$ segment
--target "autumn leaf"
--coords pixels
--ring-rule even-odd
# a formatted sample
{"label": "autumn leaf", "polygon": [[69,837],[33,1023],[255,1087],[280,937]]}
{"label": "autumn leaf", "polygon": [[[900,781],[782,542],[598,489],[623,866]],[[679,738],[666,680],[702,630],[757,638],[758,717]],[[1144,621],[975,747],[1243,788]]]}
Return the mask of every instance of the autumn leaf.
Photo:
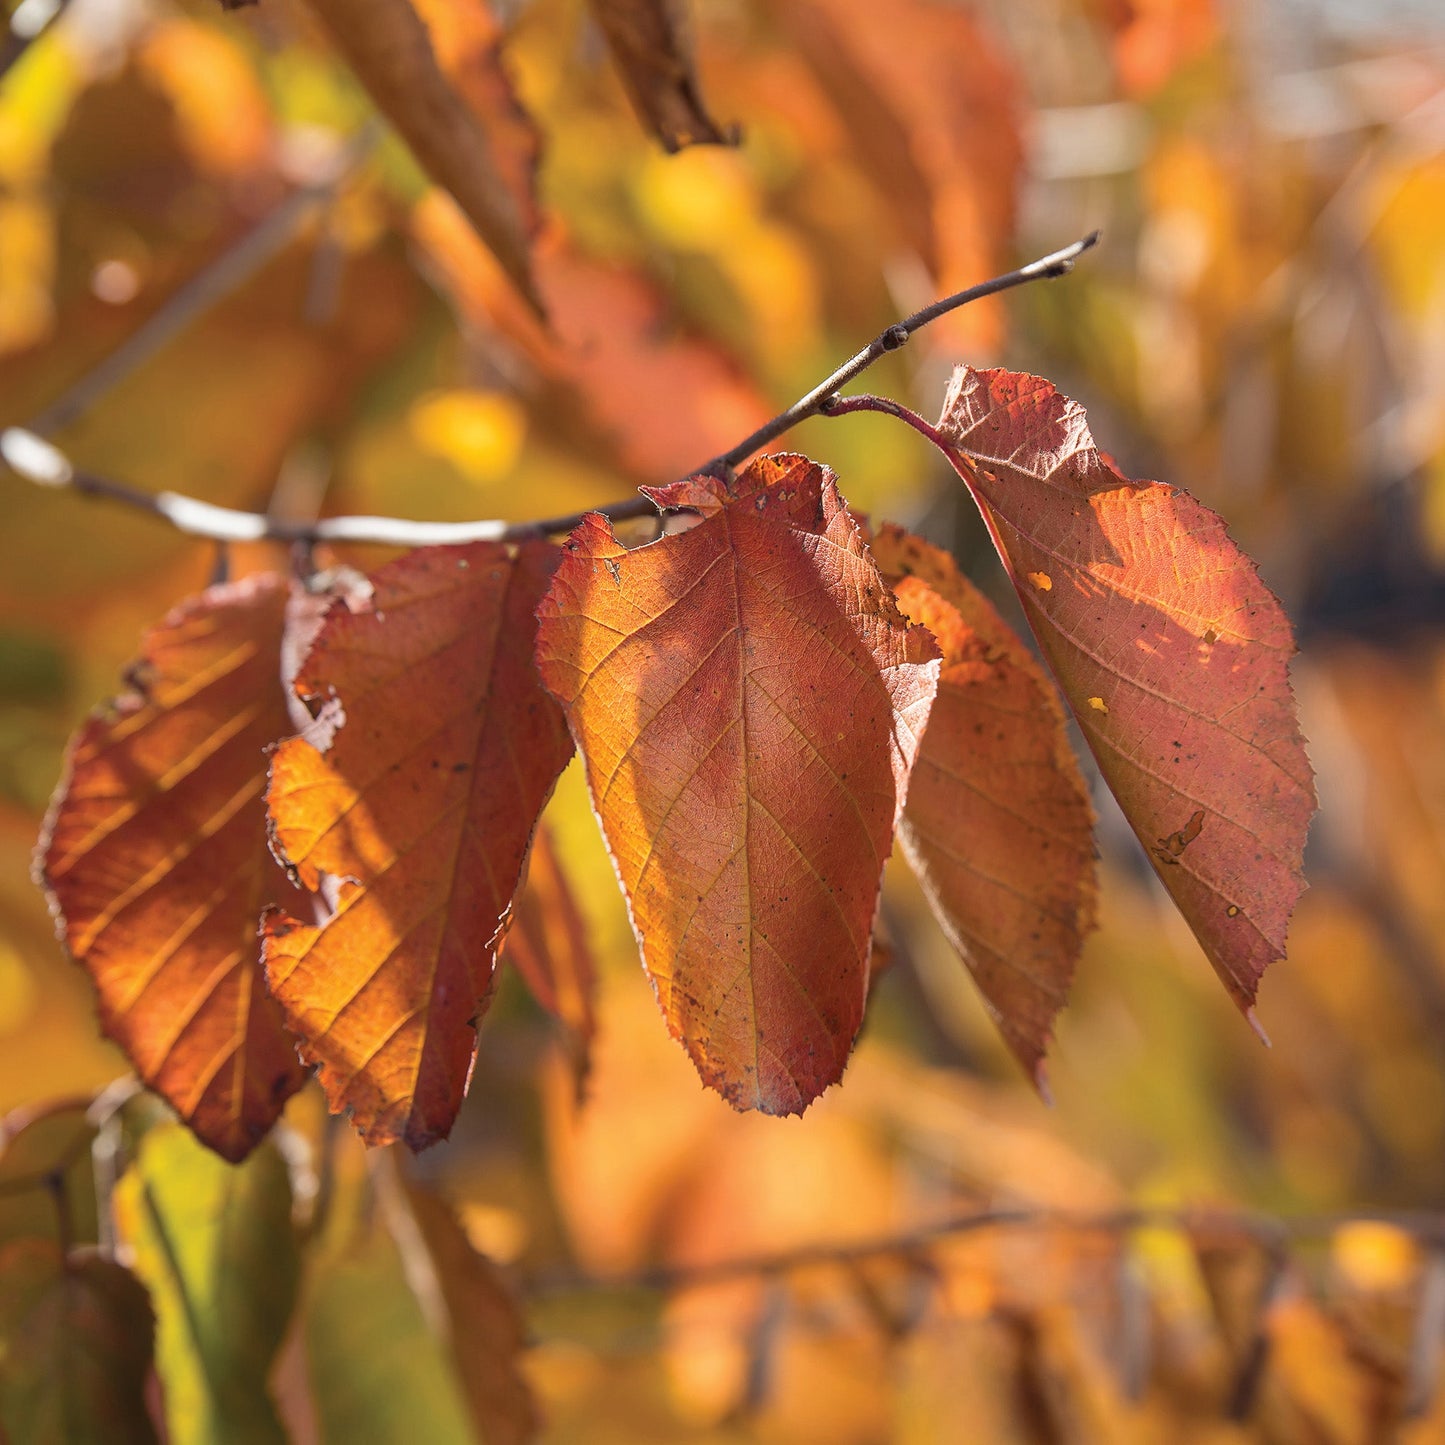
{"label": "autumn leaf", "polygon": [[267,851],[263,799],[267,746],[289,729],[280,678],[280,652],[287,601],[286,585],[272,575],[215,587],[181,605],[146,636],[131,690],[83,726],[70,747],[66,773],[52,805],[36,861],[63,940],[95,982],[103,1030],[123,1048],[143,1080],[161,1094],[204,1142],[230,1161],[240,1160],[264,1136],[306,1076],[264,987],[255,940],[260,914],[290,891]]}
{"label": "autumn leaf", "polygon": [[[536,304],[528,261],[528,223],[513,187],[516,177],[507,175],[478,116],[440,68],[429,30],[409,0],[310,0],[330,36],[371,95],[379,110],[393,123],[429,176],[452,194],[474,228],[523,295]],[[475,79],[468,98],[477,101]]]}
{"label": "autumn leaf", "polygon": [[538,1410],[518,1361],[526,1340],[522,1316],[496,1265],[473,1248],[453,1210],[436,1195],[414,1187],[405,1192],[405,1202],[431,1260],[451,1324],[450,1335],[458,1378],[480,1435],[487,1445],[526,1445],[539,1431]]}
{"label": "autumn leaf", "polygon": [[315,1260],[304,1305],[303,1324],[309,1383],[320,1440],[326,1445],[390,1445],[399,1440],[425,1441],[430,1445],[474,1445],[479,1436],[452,1352],[434,1329],[409,1279],[407,1261],[392,1236],[378,1223],[343,1251],[330,1251]]}
{"label": "autumn leaf", "polygon": [[349,1109],[368,1143],[399,1139],[418,1149],[447,1135],[465,1092],[475,1045],[475,1022],[490,997],[499,932],[517,886],[538,815],[572,749],[561,714],[539,685],[532,662],[533,612],[560,554],[552,544],[531,541],[515,549],[492,543],[417,550],[376,572],[371,611],[332,610],[296,682],[298,693],[337,699],[347,718],[325,754],[300,737],[286,740],[274,754],[268,798],[274,844],[309,889],[339,881],[335,914],[320,926],[275,913],[266,920],[266,975],[305,1056],[316,1063],[333,1110]]}
{"label": "autumn leaf", "polygon": [[939,425],[948,453],[983,510],[1042,650],[1063,688],[1103,774],[1166,888],[1184,915],[1232,997],[1251,1018],[1259,980],[1269,964],[1284,954],[1287,923],[1304,885],[1301,855],[1316,799],[1287,672],[1294,645],[1288,618],[1219,517],[1183,492],[1161,484],[1128,480],[1096,449],[1081,408],[1036,376],[961,368],[955,373]]}
{"label": "autumn leaf", "polygon": [[979,590],[960,573],[951,556],[894,526],[885,524],[872,542],[873,557],[891,584],[905,617],[931,630],[944,655],[938,691],[923,739],[899,832],[900,842],[945,933],[968,966],[1009,1046],[1029,1074],[1039,1080],[1054,1018],[1065,1002],[1084,937],[1093,925],[1095,886],[1091,804],[1066,736],[1062,711],[1043,671]]}
{"label": "autumn leaf", "polygon": [[736,135],[719,127],[706,110],[699,91],[683,10],[684,0],[589,0],[589,7],[603,33],[638,116],[670,152],[698,143],[735,144]]}
{"label": "autumn leaf", "polygon": [[266,1143],[237,1168],[219,1162],[175,1125],[161,1124],[146,1132],[134,1163],[119,1182],[114,1197],[117,1226],[133,1256],[136,1272],[149,1287],[158,1315],[157,1364],[166,1381],[166,1417],[171,1445],[284,1445],[286,1434],[266,1387],[270,1370],[288,1326],[298,1290],[300,1259],[291,1218],[292,1199],[286,1164],[273,1144]]}
{"label": "autumn leaf", "polygon": [[65,1442],[69,1445],[154,1445],[157,1437],[145,1405],[144,1388],[152,1357],[154,1320],[144,1288],[126,1268],[89,1251],[68,1257],[52,1242],[29,1238],[14,1241],[0,1251],[0,1437],[17,1442]]}
{"label": "autumn leaf", "polygon": [[524,884],[514,904],[503,957],[515,967],[538,1004],[556,1019],[565,1031],[580,1086],[587,1073],[589,1051],[596,1028],[595,1002],[597,971],[584,920],[565,877],[548,828],[542,827],[536,833]]}
{"label": "autumn leaf", "polygon": [[[850,154],[888,203],[888,207],[945,292],[958,290],[995,270],[1012,235],[1025,158],[1021,79],[970,7],[927,0],[895,0],[884,6],[868,0],[796,0],[780,12],[791,36],[831,101],[851,141]],[[997,347],[1003,318],[997,302],[960,311],[932,329],[939,344]]]}
{"label": "autumn leaf", "polygon": [[629,553],[617,543],[606,520],[594,512],[576,529],[539,613],[537,662],[544,682],[565,707],[659,1004],[704,1080],[737,1107],[795,1114],[842,1075],[867,993],[869,940],[891,834],[936,685],[938,655],[929,636],[900,617],[829,472],[797,456],[761,458],[730,487],[704,475],[646,493],[662,508],[693,508],[701,524]]}

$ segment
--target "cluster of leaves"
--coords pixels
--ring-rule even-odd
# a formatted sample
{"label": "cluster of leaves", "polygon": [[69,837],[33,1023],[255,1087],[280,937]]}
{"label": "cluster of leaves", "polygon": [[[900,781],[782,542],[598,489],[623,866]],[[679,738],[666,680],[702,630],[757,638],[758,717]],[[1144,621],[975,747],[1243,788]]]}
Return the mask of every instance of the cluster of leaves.
{"label": "cluster of leaves", "polygon": [[[575,1068],[585,1068],[595,982],[561,856],[532,827],[558,769],[581,751],[647,967],[670,1025],[709,1082],[741,1105],[797,1110],[843,1070],[877,967],[878,870],[895,834],[1016,1057],[1035,1078],[1096,906],[1090,808],[1049,676],[945,553],[849,511],[825,470],[792,456],[653,489],[666,535],[629,551],[595,514],[560,549],[542,538],[415,553],[360,578],[248,576],[195,597],[148,634],[131,691],[77,740],[71,786],[55,803],[49,865],[71,946],[96,979],[105,1028],[200,1135],[228,1156],[275,1160],[261,1137],[314,1063],[332,1099],[373,1138],[428,1143],[452,1125],[503,954],[569,1030]],[[1089,442],[1080,411],[1033,377],[963,370],[934,437],[979,501],[1048,666],[1148,857],[1241,1008],[1283,945],[1312,797],[1284,668],[1292,645],[1283,614],[1212,515],[1170,488],[1129,481]],[[530,129],[495,66],[496,31],[478,8],[425,3],[433,89],[474,119],[431,142],[416,128],[414,14],[385,6],[390,28],[346,20],[351,7],[313,6],[429,173],[452,188],[408,204],[414,252],[472,327],[505,340],[542,382],[527,402],[559,438],[606,436],[611,465],[662,482],[751,429],[771,408],[720,352],[670,332],[655,284],[588,256],[577,235],[534,240]],[[891,203],[878,225],[899,230],[942,285],[978,278],[1007,234],[1018,155],[998,139],[1016,92],[983,46],[967,107],[940,116],[919,76],[918,48],[951,56],[976,23],[958,6],[799,3],[778,14],[796,51],[765,74],[799,84],[791,104]],[[846,1309],[872,1311],[866,1357],[913,1401],[899,1438],[925,1438],[959,1372],[974,1380],[997,1436],[1126,1435],[1135,1364],[1101,1376],[1098,1338],[1134,1335],[1118,1259],[1069,1300],[1008,1297],[1001,1278],[1060,1279],[1079,1259],[1076,1241],[953,1275],[937,1256],[850,1278]],[[336,329],[277,370],[244,365],[270,316],[249,293],[198,342],[252,398],[203,450],[221,501],[252,498],[293,435],[407,331],[417,304],[392,261],[362,248],[347,261],[353,288]],[[1250,1303],[1208,1382],[1164,1360],[1178,1418],[1224,1409],[1256,1337],[1277,1346],[1259,1408],[1278,1437],[1361,1438],[1405,1407],[1408,1353],[1287,1297]],[[757,1291],[731,1321],[748,1357],[735,1406],[782,1360],[814,1359],[797,1340],[820,1305],[808,1290]],[[675,49],[652,101],[665,140],[724,134],[699,101],[687,53]],[[105,427],[86,440],[92,460],[190,491],[198,462],[108,451]],[[122,1194],[116,1212],[163,1324],[187,1307],[149,1268]],[[1150,64],[1148,16],[1119,26],[1131,74]],[[949,1281],[942,1315],[915,1311],[920,1274]],[[349,1438],[340,1384],[321,1409],[328,1437]],[[1157,1290],[1149,1326],[1165,1338],[1180,1301]],[[1225,325],[1203,285],[1187,296],[1204,330]],[[63,1276],[93,1272],[83,1253],[36,1289],[49,1309]],[[159,41],[146,49],[147,72],[181,89]],[[169,372],[182,388],[205,384],[189,349]],[[1437,905],[1428,868],[1409,862],[1424,914]],[[1371,727],[1369,667],[1347,706]],[[862,478],[841,467],[844,490],[882,512]],[[360,1287],[324,1326],[361,1321]],[[1178,427],[1162,382],[1141,400]],[[272,289],[299,296],[303,268],[289,264]],[[415,1233],[391,1210],[384,1253]],[[479,136],[488,161],[445,171]],[[1100,1325],[1084,1307],[1091,1293],[1122,1317]],[[596,5],[611,39],[629,7]],[[1160,188],[1199,177],[1178,155]],[[371,478],[356,467],[341,485],[364,497]],[[161,1359],[168,1398],[185,1374]],[[115,1312],[139,1319],[119,1284]]]}
{"label": "cluster of leaves", "polygon": [[[14,1113],[0,1124],[0,1222],[8,1241],[0,1251],[0,1421],[10,1441],[276,1445],[298,1438],[389,1441],[416,1429],[431,1441],[519,1444],[536,1434],[538,1412],[517,1364],[524,1331],[512,1296],[494,1265],[472,1247],[455,1213],[434,1193],[403,1182],[381,1154],[369,1171],[359,1147],[330,1159],[322,1198],[311,1143],[294,1130],[256,1150],[240,1168],[228,1165],[140,1096],[122,1094],[96,1104],[62,1103]],[[106,1209],[97,1211],[97,1183],[112,1171]]]}
{"label": "cluster of leaves", "polygon": [[[41,866],[70,950],[95,978],[105,1028],[197,1134],[230,1159],[243,1158],[306,1078],[289,1040],[367,1140],[424,1146],[449,1133],[467,1086],[476,1038],[538,816],[576,742],[660,1008],[705,1080],[739,1107],[798,1113],[841,1076],[863,1016],[881,876],[895,827],[933,905],[1024,1066],[1036,1075],[1094,908],[1089,805],[1047,682],[1020,642],[945,554],[890,526],[869,541],[825,468],[790,456],[763,458],[726,482],[704,474],[646,493],[663,514],[685,513],[695,524],[629,552],[595,512],[559,547],[545,540],[417,549],[336,597],[264,574],[210,589],[151,632],[131,692],[78,736],[46,830]],[[961,369],[934,434],[982,506],[1042,646],[1118,800],[1231,994],[1248,1011],[1264,967],[1282,952],[1314,796],[1286,677],[1291,638],[1282,611],[1212,513],[1164,485],[1127,481],[1095,448],[1079,411],[1038,378]]]}

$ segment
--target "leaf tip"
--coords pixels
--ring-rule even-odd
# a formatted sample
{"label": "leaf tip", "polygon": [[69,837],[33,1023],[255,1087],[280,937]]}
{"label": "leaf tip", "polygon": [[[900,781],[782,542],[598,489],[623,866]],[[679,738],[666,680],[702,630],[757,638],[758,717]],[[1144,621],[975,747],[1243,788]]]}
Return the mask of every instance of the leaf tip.
{"label": "leaf tip", "polygon": [[1264,1027],[1259,1019],[1255,1008],[1251,1006],[1245,1009],[1244,1014],[1246,1020],[1255,1034],[1266,1048],[1272,1048],[1272,1042]]}

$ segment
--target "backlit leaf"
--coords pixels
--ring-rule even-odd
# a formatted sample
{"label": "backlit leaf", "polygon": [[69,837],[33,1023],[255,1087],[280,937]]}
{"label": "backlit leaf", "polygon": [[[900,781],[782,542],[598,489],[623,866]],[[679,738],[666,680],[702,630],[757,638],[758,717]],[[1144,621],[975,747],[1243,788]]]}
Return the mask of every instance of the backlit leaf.
{"label": "backlit leaf", "polygon": [[1039,1077],[1054,1018],[1064,1003],[1084,937],[1093,924],[1095,891],[1092,810],[1064,729],[1064,718],[1052,686],[1029,652],[947,554],[894,526],[884,525],[872,543],[875,560],[894,588],[903,614],[931,630],[944,655],[938,692],[923,739],[899,832],[900,842],[943,929],[971,971],[1009,1046],[1031,1076]]}
{"label": "backlit leaf", "polygon": [[269,796],[274,843],[309,889],[342,879],[335,915],[320,926],[274,913],[265,927],[267,978],[308,1058],[317,1063],[333,1110],[348,1109],[368,1143],[401,1139],[418,1149],[447,1135],[465,1092],[475,1046],[475,1021],[490,999],[498,934],[518,883],[538,815],[572,749],[561,713],[539,685],[532,660],[533,613],[560,554],[550,543],[532,542],[515,549],[492,543],[414,551],[376,572],[371,611],[332,610],[296,682],[298,693],[337,699],[347,718],[325,754],[300,737],[285,741],[274,755]]}
{"label": "backlit leaf", "polygon": [[1260,976],[1284,951],[1288,919],[1302,891],[1302,847],[1316,801],[1287,671],[1294,644],[1287,616],[1218,516],[1178,489],[1124,478],[1094,446],[1082,409],[1044,380],[1016,373],[958,369],[939,423],[955,464],[988,518],[1031,625],[1111,788],[1159,874],[1240,1009],[1252,1011]]}
{"label": "backlit leaf", "polygon": [[134,1164],[121,1179],[114,1196],[118,1229],[134,1253],[135,1270],[151,1291],[158,1318],[157,1366],[165,1383],[166,1420],[171,1445],[266,1445],[287,1440],[266,1385],[294,1306],[299,1276],[299,1255],[291,1221],[291,1194],[285,1165],[273,1144],[264,1144],[240,1167],[226,1164],[198,1146],[182,1129],[165,1123],[147,1131]]}
{"label": "backlit leaf", "polygon": [[798,456],[760,458],[731,487],[704,476],[647,492],[661,507],[696,509],[701,524],[629,553],[617,543],[605,518],[592,513],[574,533],[539,614],[538,663],[545,683],[565,706],[659,1004],[704,1079],[737,1107],[796,1114],[842,1074],[867,998],[869,944],[884,860],[937,680],[937,651],[925,632],[901,618],[828,471]]}
{"label": "backlit leaf", "polygon": [[52,805],[38,861],[63,940],[96,984],[102,1027],[124,1049],[144,1081],[164,1096],[204,1142],[228,1159],[239,1160],[264,1136],[305,1077],[263,984],[255,935],[262,910],[287,894],[287,881],[267,852],[264,807],[266,748],[289,728],[279,677],[287,586],[275,576],[258,576],[215,588],[182,604],[147,635],[129,692],[84,725],[71,745],[67,773]]}
{"label": "backlit leaf", "polygon": [[589,0],[589,6],[603,33],[639,117],[670,152],[697,143],[731,143],[734,138],[718,126],[706,110],[699,91],[685,25],[684,0]]}
{"label": "backlit leaf", "polygon": [[0,1250],[0,1437],[14,1445],[153,1445],[157,1438],[145,1405],[144,1388],[152,1357],[154,1318],[144,1288],[126,1268],[92,1253],[79,1253],[67,1258],[56,1244],[34,1238],[17,1240]]}

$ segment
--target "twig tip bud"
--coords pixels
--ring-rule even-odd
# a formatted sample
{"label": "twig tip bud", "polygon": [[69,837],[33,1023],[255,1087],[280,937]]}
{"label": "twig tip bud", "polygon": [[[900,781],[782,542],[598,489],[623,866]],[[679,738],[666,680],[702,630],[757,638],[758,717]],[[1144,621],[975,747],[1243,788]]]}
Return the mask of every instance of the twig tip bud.
{"label": "twig tip bud", "polygon": [[19,475],[36,484],[54,487],[68,486],[73,481],[73,468],[68,458],[56,447],[35,433],[21,427],[9,427],[0,432],[0,457],[8,467]]}

